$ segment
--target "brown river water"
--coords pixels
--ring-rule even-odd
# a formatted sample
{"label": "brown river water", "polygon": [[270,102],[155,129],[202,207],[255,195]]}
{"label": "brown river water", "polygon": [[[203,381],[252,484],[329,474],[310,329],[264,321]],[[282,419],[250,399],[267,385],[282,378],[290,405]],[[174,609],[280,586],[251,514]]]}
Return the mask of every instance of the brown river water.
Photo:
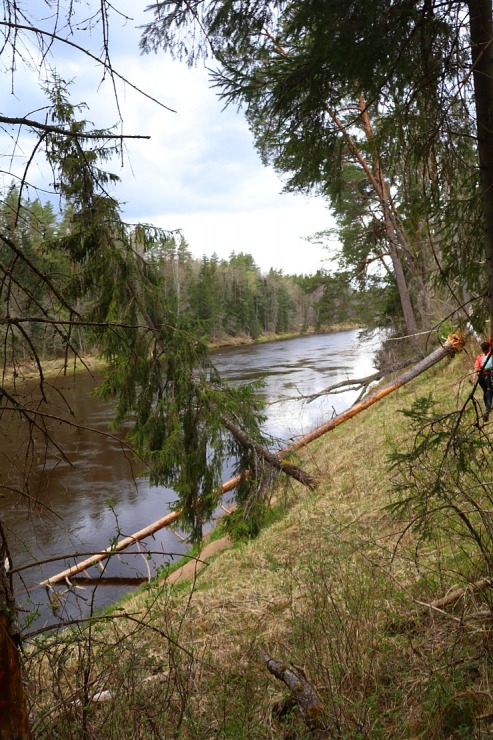
{"label": "brown river water", "polygon": [[[60,450],[50,450],[47,460],[42,444],[26,453],[23,424],[3,419],[0,427],[3,441],[0,457],[0,474],[3,484],[15,489],[23,475],[30,474],[30,492],[37,505],[12,491],[5,491],[0,500],[0,516],[7,534],[14,568],[42,561],[52,560],[23,570],[15,577],[16,599],[25,610],[20,616],[25,633],[107,607],[164,565],[187,553],[188,545],[169,529],[164,529],[131,550],[140,554],[123,554],[112,558],[97,588],[85,581],[83,573],[71,591],[63,584],[56,591],[65,592],[60,599],[60,607],[54,614],[44,588],[36,587],[39,582],[112,543],[141,529],[166,514],[176,495],[170,488],[149,486],[143,464],[136,464],[124,446],[124,433],[110,432],[112,406],[93,395],[98,379],[79,372],[75,377],[52,379],[46,391],[57,409],[47,423],[59,442]],[[213,359],[223,377],[237,384],[264,377],[266,386],[262,393],[268,403],[265,429],[273,438],[273,446],[282,446],[347,408],[357,398],[355,391],[322,397],[307,405],[299,396],[315,393],[341,380],[363,377],[373,372],[373,356],[381,341],[381,334],[361,338],[358,330],[321,335],[312,335],[269,343],[226,348],[214,353]],[[77,427],[62,423],[59,418],[69,418],[77,422]],[[231,466],[225,465],[224,480],[231,476]],[[14,467],[7,461],[17,454],[18,458]],[[98,577],[98,570],[93,567],[91,575]]]}

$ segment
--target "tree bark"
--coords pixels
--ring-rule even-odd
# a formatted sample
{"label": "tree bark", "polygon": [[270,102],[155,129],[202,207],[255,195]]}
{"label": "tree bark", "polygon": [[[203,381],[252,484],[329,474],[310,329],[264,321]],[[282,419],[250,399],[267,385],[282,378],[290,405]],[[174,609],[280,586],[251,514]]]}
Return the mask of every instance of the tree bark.
{"label": "tree bark", "polygon": [[[375,175],[363,156],[357,144],[349,133],[341,120],[326,104],[326,110],[340,131],[349,149],[357,160],[380,202],[384,216],[391,259],[406,327],[409,335],[417,335],[418,328],[401,260],[397,250],[397,240],[399,227],[396,221],[386,188],[382,189],[383,180],[381,171]],[[366,128],[367,138],[370,134]]]}
{"label": "tree bark", "polygon": [[358,104],[367,140],[373,150],[373,172],[375,183],[369,179],[379,199],[381,204],[393,268],[407,330],[410,335],[417,334],[418,330],[417,324],[404,271],[403,264],[398,251],[398,244],[410,257],[411,253],[410,246],[397,217],[395,206],[391,197],[384,178],[380,155],[376,148],[370,119],[365,101],[361,92],[358,97]]}
{"label": "tree bark", "polygon": [[19,656],[18,637],[19,633],[15,621],[16,610],[12,583],[10,558],[6,538],[2,525],[0,521],[0,740],[28,740],[31,736],[28,717],[28,713],[22,677],[22,670]]}
{"label": "tree bark", "polygon": [[486,259],[488,275],[488,295],[490,322],[490,332],[493,332],[493,25],[491,0],[468,0],[473,80],[474,84],[478,142],[478,152],[486,244]]}
{"label": "tree bark", "polygon": [[300,482],[312,490],[316,487],[316,481],[313,477],[297,466],[280,458],[279,453],[272,452],[260,444],[251,439],[235,424],[228,418],[223,416],[222,419],[223,424],[241,445],[254,451],[264,460],[270,465]]}
{"label": "tree bark", "polygon": [[329,729],[323,717],[324,711],[323,705],[317,694],[308,682],[304,676],[283,661],[272,659],[261,648],[260,655],[265,663],[270,673],[283,682],[290,690],[300,710],[302,717],[311,733],[318,738],[326,738],[335,737],[334,733],[329,733]]}

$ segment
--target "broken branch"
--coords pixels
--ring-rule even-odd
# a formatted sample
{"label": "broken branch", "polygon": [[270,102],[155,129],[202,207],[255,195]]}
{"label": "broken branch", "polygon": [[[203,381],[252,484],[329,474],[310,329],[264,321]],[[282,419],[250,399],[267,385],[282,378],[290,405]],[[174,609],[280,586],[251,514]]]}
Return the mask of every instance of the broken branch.
{"label": "broken branch", "polygon": [[324,719],[324,707],[319,697],[304,676],[300,675],[290,666],[283,661],[272,659],[266,654],[264,650],[260,649],[260,655],[270,673],[283,682],[290,690],[299,708],[304,721],[311,732],[316,733],[318,738],[325,738],[334,737],[333,733],[329,733],[328,728]]}

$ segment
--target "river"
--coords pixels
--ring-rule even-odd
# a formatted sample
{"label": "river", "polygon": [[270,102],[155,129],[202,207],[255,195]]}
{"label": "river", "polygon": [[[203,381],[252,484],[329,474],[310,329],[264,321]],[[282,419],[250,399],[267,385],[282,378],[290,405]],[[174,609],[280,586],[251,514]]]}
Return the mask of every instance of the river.
{"label": "river", "polygon": [[[113,603],[141,579],[155,573],[155,568],[181,557],[188,549],[187,544],[166,528],[139,546],[150,555],[122,555],[111,560],[105,575],[128,578],[126,582],[92,588],[78,582],[75,591],[62,595],[60,613],[53,615],[44,589],[35,587],[38,582],[64,569],[86,554],[107,547],[114,541],[139,530],[166,514],[175,498],[174,491],[164,487],[149,487],[143,467],[135,464],[118,435],[108,433],[113,407],[92,394],[98,380],[79,372],[74,378],[61,378],[53,382],[52,392],[60,409],[72,407],[79,429],[55,422],[51,423],[64,431],[60,440],[66,457],[52,453],[46,462],[41,452],[30,468],[34,486],[30,493],[43,504],[34,506],[24,498],[9,494],[0,499],[0,516],[6,529],[14,567],[79,553],[79,557],[52,561],[23,571],[16,578],[16,598],[25,608],[26,631],[105,607]],[[302,399],[342,380],[369,375],[374,369],[373,356],[381,341],[377,333],[360,340],[360,331],[354,330],[329,334],[304,336],[282,341],[221,349],[213,354],[214,362],[224,378],[238,384],[265,377],[265,387],[262,393],[267,403],[266,432],[274,438],[273,446],[282,446],[319,425],[354,402],[357,394],[353,391],[321,397],[310,403]],[[0,455],[0,476],[11,485],[12,472],[7,469],[4,457],[18,446],[16,427],[3,429],[4,455]],[[224,478],[228,478],[231,471],[226,468]]]}

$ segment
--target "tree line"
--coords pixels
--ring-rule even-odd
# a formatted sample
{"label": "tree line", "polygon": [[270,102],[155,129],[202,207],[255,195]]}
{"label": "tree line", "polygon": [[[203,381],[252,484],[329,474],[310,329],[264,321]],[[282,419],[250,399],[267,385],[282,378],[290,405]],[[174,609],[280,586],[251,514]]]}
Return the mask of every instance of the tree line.
{"label": "tree line", "polygon": [[[129,228],[130,240],[161,276],[161,299],[170,312],[194,325],[199,335],[213,342],[230,337],[245,337],[256,339],[262,336],[324,329],[342,323],[383,325],[392,315],[378,310],[378,295],[385,295],[385,287],[363,289],[352,283],[350,274],[334,273],[321,269],[314,275],[286,275],[280,270],[271,269],[264,275],[250,254],[232,252],[228,259],[221,259],[216,255],[199,259],[192,256],[184,236],[155,229],[146,230],[138,226]],[[9,322],[3,327],[1,347],[5,361],[14,350],[19,359],[33,358],[33,353],[42,358],[50,358],[64,353],[64,329],[38,320],[41,306],[48,310],[49,286],[39,275],[46,275],[63,290],[74,277],[76,270],[63,247],[63,239],[73,232],[74,212],[71,206],[58,213],[50,201],[44,203],[38,198],[31,201],[22,197],[17,187],[12,185],[0,202],[0,228],[22,247],[23,252],[38,269],[30,273],[5,242],[0,245],[0,253],[14,280],[9,289]],[[97,350],[91,331],[81,325],[73,338],[81,353]],[[20,342],[13,326],[18,330],[22,320],[24,342]]]}
{"label": "tree line", "polygon": [[[107,191],[118,180],[105,166],[123,153],[126,134],[95,127],[85,116],[84,105],[73,105],[58,70],[67,69],[67,49],[100,66],[102,80],[109,79],[115,92],[122,78],[112,63],[109,39],[114,2],[56,4],[50,0],[26,6],[7,0],[0,28],[4,63],[14,95],[5,96],[0,125],[11,147],[4,157],[6,181],[16,175],[19,191],[6,193],[0,233],[0,302],[4,372],[1,385],[0,418],[22,420],[27,444],[12,453],[11,467],[0,488],[9,501],[38,501],[32,470],[51,455],[63,462],[64,454],[48,425],[54,411],[45,395],[44,356],[51,353],[80,358],[85,344],[96,347],[108,365],[100,394],[115,401],[115,424],[133,421],[128,440],[151,468],[150,481],[174,487],[189,536],[196,541],[215,507],[224,456],[234,457],[238,471],[255,471],[237,495],[247,514],[266,498],[259,461],[269,460],[261,430],[262,408],[254,385],[234,387],[222,382],[208,356],[206,338],[222,331],[255,333],[295,321],[298,295],[323,301],[318,316],[321,324],[354,299],[355,315],[361,317],[365,301],[374,323],[389,316],[412,337],[448,316],[485,332],[493,317],[493,138],[490,119],[493,102],[493,17],[491,0],[402,0],[362,2],[303,0],[183,3],[169,0],[151,5],[142,38],[142,51],[168,51],[192,64],[202,58],[215,67],[213,82],[225,103],[243,106],[260,155],[284,177],[288,190],[318,193],[332,204],[342,240],[341,260],[333,273],[290,279],[279,275],[259,276],[246,255],[189,265],[190,282],[185,281],[187,260],[165,255],[171,235],[147,225],[129,226],[122,221],[117,200]],[[28,356],[37,364],[39,397],[21,400],[7,379],[6,365],[16,374],[20,361]],[[14,650],[12,616],[15,609],[7,581],[7,544],[2,541],[0,605],[3,641]],[[52,219],[52,207],[24,199],[40,185],[35,174],[45,167],[51,174],[50,192],[63,204],[63,217]],[[35,109],[18,76],[19,70],[39,80],[47,103]],[[14,696],[2,722],[9,722],[19,704]],[[16,97],[17,109],[6,107]],[[62,421],[77,427],[76,418]],[[13,166],[21,157],[23,170]],[[119,22],[131,22],[123,12]]]}

